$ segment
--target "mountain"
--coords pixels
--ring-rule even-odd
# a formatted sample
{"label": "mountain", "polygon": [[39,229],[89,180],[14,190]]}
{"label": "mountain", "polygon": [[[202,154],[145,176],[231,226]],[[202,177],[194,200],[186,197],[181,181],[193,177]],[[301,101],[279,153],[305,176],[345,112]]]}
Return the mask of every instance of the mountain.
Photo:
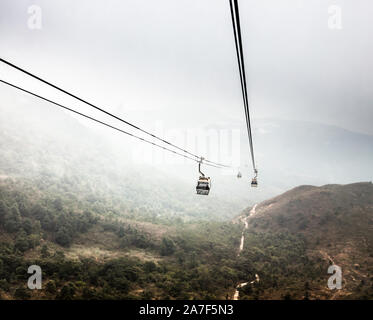
{"label": "mountain", "polygon": [[[252,119],[254,151],[259,172],[258,179],[260,192],[254,191],[254,196],[257,201],[261,201],[277,195],[297,186],[302,185],[346,184],[358,181],[369,181],[373,179],[373,136],[355,132],[334,126],[324,124],[302,121],[266,118]],[[241,122],[228,121],[218,125],[210,126],[209,129],[222,130],[229,128],[240,130],[240,162],[244,178],[253,176],[248,149],[248,142],[246,129]]]}
{"label": "mountain", "polygon": [[[188,165],[141,164],[133,160],[132,152],[138,144],[116,136],[108,136],[106,132],[37,100],[7,92],[0,103],[0,254],[0,299],[233,299],[238,284],[249,283],[239,289],[239,299],[372,299],[372,183],[359,183],[346,185],[302,186],[286,191],[301,183],[320,184],[332,178],[339,182],[353,179],[370,180],[371,137],[313,124],[282,123],[278,128],[272,121],[263,123],[261,137],[256,138],[260,168],[259,189],[253,190],[246,179],[237,180],[235,176],[221,174],[212,167],[206,172],[213,177],[213,189],[208,198],[195,196],[196,167]],[[327,289],[327,267],[331,261],[343,268],[344,288],[336,293]],[[38,264],[43,270],[43,290],[30,292],[26,287],[28,266]],[[351,164],[359,160],[361,164],[352,171]],[[344,148],[351,148],[355,153],[347,156]],[[334,157],[341,157],[341,162],[333,162]],[[320,141],[328,141],[325,147],[320,146]],[[325,171],[337,176],[326,176]]]}
{"label": "mountain", "polygon": [[[373,186],[371,182],[364,182],[345,185],[327,185],[319,187],[303,185],[295,188],[269,200],[259,203],[255,208],[255,213],[248,218],[247,241],[255,243],[257,235],[279,237],[279,242],[283,236],[286,242],[288,237],[294,237],[299,240],[300,247],[294,247],[294,252],[301,251],[304,258],[316,267],[316,273],[309,271],[301,276],[302,272],[306,271],[305,267],[298,266],[298,273],[292,284],[294,286],[301,277],[307,282],[309,298],[342,298],[371,297],[372,293],[373,257]],[[343,290],[332,293],[326,287],[328,264],[334,264],[342,267],[343,281]],[[265,242],[270,246],[265,248],[272,255],[276,256],[284,243],[278,244],[272,240]],[[295,257],[290,260],[282,260],[290,275],[296,263]],[[249,244],[243,254],[249,257],[252,253],[252,248]],[[281,255],[277,258],[285,258]]]}
{"label": "mountain", "polygon": [[[194,165],[194,175],[189,174],[188,165],[180,165],[177,175],[160,170],[156,164],[145,165],[136,163],[131,156],[137,144],[93,126],[35,99],[7,91],[0,103],[0,230],[0,299],[207,299],[216,298],[223,299],[233,290],[238,277],[233,270],[235,250],[239,240],[240,227],[229,221],[247,202],[241,200],[242,205],[238,205],[235,196],[219,197],[218,192],[208,197],[198,197],[195,193],[195,185],[198,174]],[[27,270],[30,265],[39,265],[42,269],[44,290],[34,291],[27,290]],[[232,274],[228,280],[226,273],[228,269]]]}

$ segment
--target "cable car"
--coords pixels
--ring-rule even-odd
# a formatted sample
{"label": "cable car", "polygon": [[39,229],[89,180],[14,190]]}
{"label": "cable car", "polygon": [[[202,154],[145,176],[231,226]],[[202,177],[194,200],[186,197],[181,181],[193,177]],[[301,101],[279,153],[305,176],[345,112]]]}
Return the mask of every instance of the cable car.
{"label": "cable car", "polygon": [[201,160],[199,162],[199,172],[201,176],[199,178],[196,188],[196,193],[200,195],[208,195],[211,187],[211,182],[210,177],[205,177],[204,173],[201,172],[201,164],[203,160],[203,158],[201,158]]}
{"label": "cable car", "polygon": [[258,186],[257,179],[258,178],[253,178],[251,183],[251,187],[257,187]]}
{"label": "cable car", "polygon": [[255,173],[254,179],[253,177],[251,184],[251,187],[256,187],[258,186],[257,177],[258,172],[256,168],[254,171]]}
{"label": "cable car", "polygon": [[237,175],[238,180],[240,178],[242,178],[242,176],[241,172],[238,172]]}
{"label": "cable car", "polygon": [[202,195],[208,195],[210,190],[211,184],[210,179],[209,177],[205,177],[201,176],[198,181],[196,188],[196,190],[197,194]]}

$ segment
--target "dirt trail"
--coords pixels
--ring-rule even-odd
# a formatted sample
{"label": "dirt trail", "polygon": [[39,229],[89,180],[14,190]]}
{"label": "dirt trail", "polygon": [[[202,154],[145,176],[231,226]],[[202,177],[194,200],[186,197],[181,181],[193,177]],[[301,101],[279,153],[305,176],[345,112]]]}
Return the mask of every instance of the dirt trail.
{"label": "dirt trail", "polygon": [[322,255],[325,260],[329,260],[332,264],[333,265],[335,264],[333,259],[328,255],[328,253],[322,250],[319,250],[320,254]]}
{"label": "dirt trail", "polygon": [[[243,249],[244,245],[244,239],[245,241],[244,234],[245,231],[248,227],[248,219],[254,215],[255,215],[256,211],[257,204],[255,204],[252,209],[251,209],[249,214],[247,217],[243,217],[241,220],[244,224],[244,230],[243,228],[240,244],[239,251],[237,256],[239,256]],[[258,274],[255,274],[255,279],[250,282],[241,283],[237,285],[233,298],[233,300],[239,300],[239,288],[243,288],[245,286],[249,284],[253,284],[260,281]]]}
{"label": "dirt trail", "polygon": [[255,274],[255,279],[250,282],[240,283],[236,288],[233,298],[233,300],[239,300],[239,288],[242,288],[249,284],[254,284],[256,281],[257,283],[261,280],[260,279],[258,274]]}
{"label": "dirt trail", "polygon": [[244,232],[248,227],[248,218],[252,217],[255,213],[256,208],[257,204],[255,204],[251,210],[248,216],[241,219],[241,220],[244,224],[244,229],[243,229],[241,238],[239,250],[238,255],[239,256],[243,249],[245,237],[244,239]]}

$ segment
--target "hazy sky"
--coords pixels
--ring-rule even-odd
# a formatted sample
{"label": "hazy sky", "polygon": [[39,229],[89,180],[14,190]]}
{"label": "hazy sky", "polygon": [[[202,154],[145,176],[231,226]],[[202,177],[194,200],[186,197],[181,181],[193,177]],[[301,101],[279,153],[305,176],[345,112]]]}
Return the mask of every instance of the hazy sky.
{"label": "hazy sky", "polygon": [[[152,131],[156,120],[171,128],[201,127],[216,123],[220,124],[243,121],[243,111],[228,0],[52,0],[0,0],[0,56],[56,83]],[[312,0],[240,0],[243,39],[252,116],[307,120],[340,126],[351,130],[372,134],[373,102],[373,5],[371,0],[342,1]],[[0,65],[0,78],[13,81],[53,97],[53,93]],[[35,4],[42,8],[42,26],[41,30],[28,28],[28,7]],[[335,11],[328,12],[332,4],[341,7],[341,29],[330,29],[328,23]],[[72,103],[71,100],[58,96],[59,101]]]}

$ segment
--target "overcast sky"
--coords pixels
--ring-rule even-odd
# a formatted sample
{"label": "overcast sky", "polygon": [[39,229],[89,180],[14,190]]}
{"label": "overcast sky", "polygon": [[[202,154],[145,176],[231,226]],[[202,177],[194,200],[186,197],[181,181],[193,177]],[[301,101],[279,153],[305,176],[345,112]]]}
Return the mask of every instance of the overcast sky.
{"label": "overcast sky", "polygon": [[[43,0],[0,0],[0,56],[88,99],[152,131],[156,119],[171,128],[202,127],[206,125],[243,122],[243,111],[228,0]],[[338,1],[316,0],[240,0],[243,40],[252,116],[256,118],[267,117],[312,121],[329,124],[364,133],[373,134],[373,19],[373,4],[371,0]],[[54,93],[0,65],[0,78],[10,80],[53,97]],[[28,8],[35,3],[42,9],[42,26],[41,30],[28,28],[29,15]],[[328,12],[332,4],[341,7],[341,29],[329,29],[328,22],[335,11]],[[73,102],[59,95],[60,102]]]}

